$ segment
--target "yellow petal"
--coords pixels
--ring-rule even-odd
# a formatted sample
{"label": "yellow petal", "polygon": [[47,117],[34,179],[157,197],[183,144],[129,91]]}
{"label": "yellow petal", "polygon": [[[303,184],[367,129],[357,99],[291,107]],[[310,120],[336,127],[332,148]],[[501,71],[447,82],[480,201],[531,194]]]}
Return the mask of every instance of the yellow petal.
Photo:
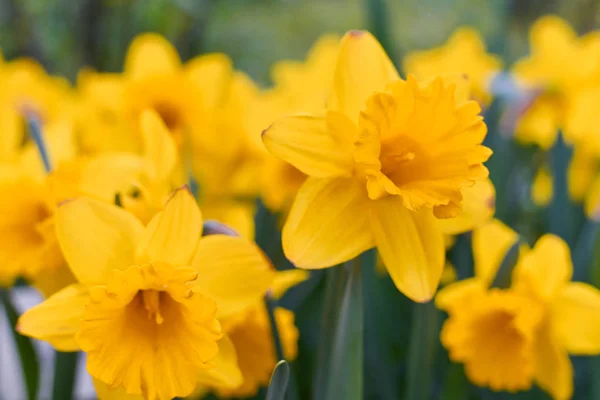
{"label": "yellow petal", "polygon": [[581,282],[574,282],[564,286],[554,303],[553,316],[553,322],[558,334],[561,338],[561,342],[569,353],[575,354],[588,355],[596,354],[600,353],[600,291],[592,286]]}
{"label": "yellow petal", "polygon": [[143,395],[128,394],[123,386],[120,386],[116,388],[112,388],[107,384],[96,378],[92,378],[96,393],[99,400],[145,400]]}
{"label": "yellow petal", "polygon": [[308,271],[297,269],[290,270],[282,271],[276,273],[273,284],[271,288],[272,295],[277,299],[283,296],[289,289],[298,284],[308,279],[310,275]]}
{"label": "yellow petal", "polygon": [[489,179],[481,181],[477,181],[472,187],[464,187],[461,191],[463,197],[462,204],[462,212],[455,218],[440,219],[440,225],[443,232],[447,234],[457,234],[469,231],[483,224],[493,217],[495,209],[495,189],[491,181]]}
{"label": "yellow petal", "polygon": [[588,194],[585,200],[585,212],[587,217],[592,220],[596,222],[600,221],[600,176],[594,180],[591,186]]}
{"label": "yellow petal", "polygon": [[578,148],[574,151],[568,167],[568,186],[570,198],[577,202],[581,202],[589,189],[597,174],[599,169],[598,160],[596,155]]}
{"label": "yellow petal", "polygon": [[397,288],[408,297],[414,301],[423,302],[430,300],[434,295],[442,275],[445,258],[445,252],[444,237],[434,216],[431,209],[423,208],[418,211],[410,211],[402,205],[402,199],[397,196],[389,196],[375,202],[371,221],[371,225],[379,253]]}
{"label": "yellow petal", "polygon": [[227,93],[228,87],[233,75],[232,61],[227,55],[219,53],[212,53],[199,56],[187,62],[184,68],[185,72],[189,79],[196,83],[201,90],[204,103],[207,107],[216,107],[223,102]]}
{"label": "yellow petal", "polygon": [[82,286],[78,284],[73,284],[61,290],[40,304],[26,311],[19,319],[17,325],[16,330],[22,334],[40,340],[47,341],[59,351],[78,351],[79,347],[75,340],[75,335],[79,329],[84,310],[89,299],[89,295],[86,289]]}
{"label": "yellow petal", "polygon": [[116,193],[130,190],[133,183],[137,181],[146,167],[144,159],[135,154],[123,153],[105,153],[89,159],[82,159],[59,165],[50,176],[54,191],[64,190],[65,194],[60,193],[59,198],[66,198],[73,197],[75,193],[95,198],[110,203],[114,202]]}
{"label": "yellow petal", "polygon": [[198,243],[197,249],[190,265],[197,270],[199,274],[195,287],[197,291],[208,295],[217,301],[218,314],[220,318],[242,310],[263,297],[273,282],[275,271],[266,257],[258,247],[242,237],[237,237],[221,235],[211,235],[202,238]]}
{"label": "yellow petal", "polygon": [[551,300],[565,284],[570,281],[573,268],[571,258],[570,250],[567,244],[557,236],[546,234],[539,239],[532,250],[523,255],[517,264],[513,273],[513,287],[518,291],[536,296],[543,300]]}
{"label": "yellow petal", "polygon": [[487,224],[477,229],[473,232],[472,241],[475,272],[476,277],[486,286],[490,285],[494,279],[499,268],[507,253],[510,249],[518,240],[518,234],[498,220],[494,219]]}
{"label": "yellow petal", "polygon": [[79,198],[65,203],[58,208],[56,219],[56,231],[60,246],[72,272],[80,283],[85,284],[104,283],[110,270],[117,269],[125,269],[134,261],[137,242],[143,232],[143,226],[133,215],[118,207],[89,198]]}
{"label": "yellow petal", "polygon": [[333,266],[351,259],[374,246],[374,240],[369,227],[369,200],[364,186],[355,180],[342,178],[328,179],[308,178],[299,191],[290,212],[282,233],[283,247],[286,257],[297,267],[307,269],[323,268]]}
{"label": "yellow petal", "polygon": [[557,344],[556,338],[552,336],[552,332],[547,326],[543,325],[538,330],[538,334],[534,343],[535,379],[537,385],[552,396],[555,400],[565,400],[571,398],[573,390],[573,369],[567,352]]}
{"label": "yellow petal", "polygon": [[125,66],[125,72],[135,79],[158,74],[168,74],[176,72],[181,67],[181,62],[177,52],[170,42],[160,35],[151,33],[148,33],[137,36],[130,45],[126,55]]}
{"label": "yellow petal", "polygon": [[533,201],[536,205],[540,207],[544,207],[548,205],[552,199],[554,190],[552,177],[550,172],[547,167],[543,166],[540,168],[535,176],[531,189],[531,196]]}
{"label": "yellow petal", "polygon": [[197,245],[202,232],[202,215],[194,198],[186,186],[175,191],[163,210],[153,218],[144,232],[144,238],[140,247],[145,255],[152,261],[165,261],[175,265],[188,265]]}
{"label": "yellow petal", "polygon": [[473,295],[484,293],[485,288],[477,279],[470,278],[449,285],[439,290],[435,298],[436,307],[442,310],[449,311],[450,309],[459,308],[466,302],[470,301]]}
{"label": "yellow petal", "polygon": [[143,138],[143,152],[144,156],[149,162],[152,168],[152,172],[151,176],[158,181],[164,181],[171,175],[177,161],[177,148],[168,129],[159,115],[153,109],[148,109],[143,112],[141,116],[141,130]]}
{"label": "yellow petal", "polygon": [[279,119],[263,132],[263,142],[268,150],[274,155],[291,164],[298,169],[308,175],[318,177],[350,176],[352,172],[352,151],[356,128],[342,115],[335,113],[330,113],[325,117],[306,115],[285,116]]}
{"label": "yellow petal", "polygon": [[205,369],[200,370],[199,379],[199,384],[203,385],[224,387],[229,388],[234,388],[242,384],[243,380],[242,373],[238,365],[238,361],[235,347],[231,340],[228,336],[223,336],[217,343],[219,348],[219,352],[216,357],[209,361]]}
{"label": "yellow petal", "polygon": [[399,79],[398,73],[387,55],[379,43],[368,31],[350,31],[342,38],[334,76],[333,87],[328,106],[329,111],[337,111],[343,113],[357,125],[360,111],[364,109],[368,97],[377,91],[384,91],[387,83]]}

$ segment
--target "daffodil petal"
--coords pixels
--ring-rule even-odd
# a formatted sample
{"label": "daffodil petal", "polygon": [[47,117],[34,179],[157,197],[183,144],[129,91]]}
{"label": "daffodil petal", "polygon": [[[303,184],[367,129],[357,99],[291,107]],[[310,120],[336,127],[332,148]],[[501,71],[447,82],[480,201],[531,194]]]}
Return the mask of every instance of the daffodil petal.
{"label": "daffodil petal", "polygon": [[493,281],[500,266],[510,248],[518,241],[518,234],[498,220],[495,219],[474,231],[472,237],[473,255],[474,259],[475,275],[485,286],[489,285]]}
{"label": "daffodil petal", "polygon": [[478,181],[471,187],[464,187],[461,191],[463,197],[462,204],[462,211],[456,218],[447,218],[439,220],[440,226],[443,232],[447,234],[457,234],[469,231],[483,224],[493,217],[495,209],[495,188],[489,179]]}
{"label": "daffodil petal", "polygon": [[277,299],[283,296],[289,289],[298,284],[306,280],[310,277],[310,273],[308,271],[299,269],[291,269],[293,270],[280,271],[276,273],[273,284],[271,288],[272,295]]}
{"label": "daffodil petal", "polygon": [[177,161],[177,150],[176,145],[168,129],[156,111],[149,109],[143,112],[140,118],[143,141],[143,153],[152,168],[152,176],[159,181],[166,181],[172,173]]}
{"label": "daffodil petal", "polygon": [[297,267],[307,269],[315,269],[333,266],[351,259],[374,246],[374,240],[369,228],[369,202],[365,187],[355,180],[342,178],[328,179],[308,178],[299,191],[282,232],[284,253],[291,262]]}
{"label": "daffodil petal", "polygon": [[107,384],[96,378],[92,378],[93,383],[96,391],[96,394],[99,400],[144,400],[143,395],[128,394],[123,386],[120,386],[116,388],[112,388]]}
{"label": "daffodil petal", "polygon": [[59,351],[78,351],[79,347],[75,339],[75,335],[79,329],[84,310],[89,299],[89,295],[86,289],[81,285],[77,284],[73,284],[61,290],[40,304],[26,311],[19,319],[16,327],[17,331],[24,335],[48,342]]}
{"label": "daffodil petal", "polygon": [[114,269],[125,269],[134,261],[137,242],[143,233],[143,226],[133,215],[118,207],[94,199],[82,197],[65,203],[59,206],[56,216],[56,231],[60,246],[72,272],[80,283],[85,284],[101,283],[105,282],[109,272]]}
{"label": "daffodil petal", "polygon": [[274,122],[268,129],[263,132],[263,142],[266,148],[274,155],[289,163],[309,176],[322,177],[350,176],[352,172],[352,148],[354,139],[356,135],[356,129],[347,118],[337,113],[330,113],[326,116],[301,115],[287,116],[283,117]]}
{"label": "daffodil petal", "polygon": [[521,257],[515,268],[513,275],[513,286],[516,290],[535,295],[544,300],[550,300],[556,295],[561,287],[570,281],[573,269],[569,247],[562,239],[554,235],[546,234],[537,241],[533,249]]}
{"label": "daffodil petal", "polygon": [[195,250],[202,231],[202,216],[195,199],[187,187],[176,190],[161,212],[154,217],[145,230],[143,239],[140,246],[142,253],[148,257],[150,261],[165,261],[175,265],[188,265]]}
{"label": "daffodil petal", "polygon": [[229,389],[233,389],[242,384],[243,380],[242,373],[238,365],[236,350],[233,343],[229,337],[225,335],[217,342],[219,349],[217,356],[209,361],[205,369],[200,370],[199,379],[199,384],[215,387],[224,387]]}
{"label": "daffodil petal", "polygon": [[273,282],[275,271],[266,257],[258,247],[244,238],[221,235],[212,235],[201,238],[190,266],[198,270],[199,276],[196,281],[195,290],[208,295],[216,300],[219,319],[244,309],[262,298]]}
{"label": "daffodil petal", "polygon": [[563,344],[568,352],[572,354],[590,355],[600,353],[600,291],[591,285],[579,282],[574,282],[566,285],[561,291],[554,303],[554,316],[553,321]]}
{"label": "daffodil petal", "polygon": [[332,111],[337,111],[343,113],[352,121],[357,124],[360,111],[364,109],[368,97],[378,91],[384,91],[387,83],[399,79],[398,73],[387,55],[379,43],[368,31],[350,31],[342,38],[337,62],[334,74],[333,90],[329,100],[328,109]]}
{"label": "daffodil petal", "polygon": [[459,281],[449,285],[439,290],[435,298],[435,303],[437,308],[447,311],[455,308],[459,308],[465,301],[469,301],[473,296],[471,295],[483,293],[485,289],[478,280],[472,278]]}
{"label": "daffodil petal", "polygon": [[233,75],[232,61],[227,55],[219,53],[212,53],[199,56],[185,63],[184,71],[188,78],[196,83],[201,90],[201,94],[203,98],[205,107],[216,107],[224,102],[228,87]]}
{"label": "daffodil petal", "polygon": [[127,52],[125,63],[125,73],[136,79],[154,75],[158,75],[175,73],[181,66],[181,62],[177,51],[169,41],[160,35],[152,33],[147,33],[136,37],[131,44]]}
{"label": "daffodil petal", "polygon": [[567,351],[556,343],[556,338],[552,337],[552,332],[547,326],[543,326],[537,331],[539,332],[534,343],[535,380],[538,386],[551,395],[554,399],[561,400],[571,399],[573,390],[573,369]]}
{"label": "daffodil petal", "polygon": [[445,257],[444,237],[435,218],[431,209],[423,208],[418,211],[411,211],[402,205],[402,199],[397,196],[389,196],[376,201],[372,209],[371,227],[379,253],[397,288],[408,297],[417,302],[424,302],[430,300],[435,293],[443,272]]}

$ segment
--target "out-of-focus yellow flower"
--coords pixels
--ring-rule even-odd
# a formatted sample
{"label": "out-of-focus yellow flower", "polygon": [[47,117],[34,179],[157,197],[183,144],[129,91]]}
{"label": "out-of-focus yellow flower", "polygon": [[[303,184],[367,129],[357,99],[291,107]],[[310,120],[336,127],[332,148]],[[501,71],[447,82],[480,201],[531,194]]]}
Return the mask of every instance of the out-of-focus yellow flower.
{"label": "out-of-focus yellow flower", "polygon": [[[516,138],[525,143],[534,143],[545,149],[551,147],[555,141],[559,129],[569,127],[565,126],[574,97],[582,90],[600,84],[600,35],[592,33],[579,38],[571,27],[563,20],[554,16],[546,16],[539,19],[532,27],[530,35],[531,55],[517,62],[512,70],[521,83],[531,89],[541,91],[539,95],[518,122],[516,129]],[[564,129],[565,137],[571,141],[575,135],[569,129]]]}
{"label": "out-of-focus yellow flower", "polygon": [[[0,284],[5,286],[11,285],[17,277],[24,277],[45,294],[48,295],[72,282],[73,278],[68,271],[58,245],[54,230],[54,214],[57,204],[70,195],[60,182],[54,182],[51,175],[46,172],[35,144],[26,136],[19,138],[19,143],[11,140],[13,134],[26,135],[28,133],[15,130],[2,132],[4,140],[0,140],[0,151],[2,155],[0,162],[0,221],[0,256],[2,264],[0,268]],[[72,128],[69,122],[60,120],[43,127],[46,151],[51,163],[59,169],[68,160],[73,158],[76,152]],[[0,119],[7,114],[0,113]],[[15,114],[20,120],[24,117]]]}
{"label": "out-of-focus yellow flower", "polygon": [[[234,345],[238,359],[239,366],[243,376],[243,384],[233,389],[221,389],[217,391],[223,396],[236,397],[246,397],[255,395],[260,387],[268,385],[273,369],[277,362],[271,328],[267,310],[265,304],[260,304],[244,312],[243,316],[235,318],[235,322],[230,326],[224,325],[225,329]],[[299,335],[298,331],[294,324],[294,315],[291,311],[278,307],[274,312],[286,360],[295,360],[297,353],[297,342]]]}
{"label": "out-of-focus yellow flower", "polygon": [[494,390],[507,390],[513,392],[529,388],[534,382],[557,399],[569,399],[573,394],[573,372],[568,354],[588,355],[600,353],[600,292],[592,286],[579,282],[571,282],[572,266],[569,248],[559,237],[546,235],[539,239],[533,249],[521,248],[519,259],[512,275],[511,287],[506,289],[489,288],[507,251],[517,240],[517,234],[495,220],[475,233],[473,247],[477,277],[455,283],[441,290],[436,299],[436,305],[448,312],[449,318],[444,325],[441,336],[442,342],[449,350],[451,359],[465,364],[465,370],[470,380],[479,386],[487,386]]}
{"label": "out-of-focus yellow flower", "polygon": [[240,385],[242,377],[238,368],[234,348],[223,334],[219,320],[235,314],[256,302],[272,284],[274,271],[260,250],[254,245],[239,237],[213,235],[201,238],[203,218],[187,187],[176,191],[163,210],[154,217],[146,227],[133,215],[118,207],[88,198],[81,198],[65,203],[57,209],[56,230],[62,250],[78,282],[62,290],[39,305],[27,311],[19,320],[17,329],[23,334],[47,341],[61,351],[84,350],[87,354],[87,369],[101,387],[100,391],[122,388],[130,395],[142,395],[147,399],[167,399],[190,394],[200,382],[207,380],[233,387]]}
{"label": "out-of-focus yellow flower", "polygon": [[463,75],[467,78],[472,97],[484,105],[490,105],[491,95],[488,89],[489,83],[494,74],[502,68],[502,62],[498,56],[487,53],[485,44],[478,32],[474,28],[464,27],[455,31],[444,45],[438,48],[422,51],[416,51],[408,54],[404,59],[404,70],[408,73],[414,74],[421,79],[432,77],[454,75],[458,76]]}
{"label": "out-of-focus yellow flower", "polygon": [[[216,388],[220,395],[231,397],[246,397],[255,395],[260,387],[268,385],[273,369],[278,361],[275,352],[275,346],[267,310],[264,302],[260,301],[253,306],[233,316],[223,323],[223,329],[229,336],[235,348],[243,378],[243,383],[235,388]],[[294,314],[290,311],[277,306],[274,310],[274,315],[280,337],[285,359],[291,361],[295,359],[297,354],[297,342],[299,335],[298,331],[294,324]],[[275,298],[279,298],[290,288],[308,278],[308,271],[296,270],[277,272],[270,292]]]}
{"label": "out-of-focus yellow flower", "polygon": [[532,200],[537,206],[544,207],[548,205],[551,201],[554,193],[552,176],[549,170],[546,166],[541,166],[535,176],[531,188],[531,196]]}
{"label": "out-of-focus yellow flower", "polygon": [[[277,62],[272,69],[272,75],[275,86],[272,95],[279,96],[278,101],[282,104],[279,115],[274,115],[273,118],[289,113],[306,112],[316,113],[322,111],[326,106],[326,101],[331,89],[336,61],[339,50],[339,38],[335,35],[324,35],[317,40],[310,50],[304,62],[286,60]],[[274,211],[287,212],[298,190],[307,178],[305,174],[290,164],[273,156],[266,157],[264,168],[261,173],[262,181],[262,197],[267,207]]]}
{"label": "out-of-focus yellow flower", "polygon": [[126,118],[125,85],[126,79],[120,74],[98,73],[88,69],[84,69],[79,74],[77,80],[77,93],[78,97],[76,119],[82,153],[92,155],[105,152],[123,151],[135,153],[140,150],[139,138],[133,134],[136,126],[130,118]]}
{"label": "out-of-focus yellow flower", "polygon": [[163,207],[164,203],[174,188],[183,184],[174,174],[178,159],[178,152],[174,141],[163,121],[154,110],[145,110],[140,116],[141,154],[123,153],[104,153],[90,157],[85,157],[67,165],[55,174],[62,182],[70,182],[75,188],[73,192],[110,203],[116,203],[146,223]]}
{"label": "out-of-focus yellow flower", "polygon": [[38,179],[43,179],[46,174],[37,149],[29,138],[27,118],[31,116],[39,122],[44,132],[44,136],[51,163],[55,166],[64,160],[75,157],[75,144],[73,138],[73,109],[72,92],[65,79],[48,76],[40,65],[30,59],[20,59],[0,65],[0,130],[1,134],[0,147],[0,178],[8,171],[8,175],[23,172]]}
{"label": "out-of-focus yellow flower", "polygon": [[316,41],[310,50],[304,62],[286,60],[278,61],[272,68],[272,79],[275,85],[275,90],[280,91],[282,95],[282,101],[286,102],[285,106],[289,111],[318,112],[324,109],[327,104],[327,98],[331,90],[336,62],[339,50],[340,37],[330,34],[321,37]]}
{"label": "out-of-focus yellow flower", "polygon": [[440,280],[444,264],[444,238],[438,218],[451,218],[460,215],[462,198],[461,189],[487,177],[488,171],[482,164],[492,154],[489,149],[481,145],[487,131],[476,102],[458,102],[455,98],[455,84],[447,84],[440,78],[421,85],[410,75],[407,81],[401,80],[389,59],[377,41],[368,32],[352,31],[342,39],[334,77],[334,82],[326,114],[317,115],[307,114],[282,117],[263,133],[263,141],[270,152],[288,162],[309,176],[299,191],[283,230],[283,247],[286,255],[296,266],[309,269],[329,267],[351,259],[366,250],[376,246],[396,286],[409,297],[417,301],[426,301],[432,297]]}

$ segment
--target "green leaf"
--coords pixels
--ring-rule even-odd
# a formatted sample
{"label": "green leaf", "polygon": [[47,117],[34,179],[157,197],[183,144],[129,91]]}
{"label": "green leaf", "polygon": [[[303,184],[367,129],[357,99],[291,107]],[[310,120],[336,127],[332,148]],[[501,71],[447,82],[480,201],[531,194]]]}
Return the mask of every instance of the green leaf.
{"label": "green leaf", "polygon": [[52,399],[56,400],[67,399],[71,399],[73,396],[73,392],[79,352],[61,352],[57,351],[55,355],[54,372],[54,378]]}
{"label": "green leaf", "polygon": [[284,399],[290,376],[290,370],[289,365],[284,359],[278,362],[273,371],[265,400],[282,400]]}
{"label": "green leaf", "polygon": [[348,400],[359,400],[363,398],[363,386],[364,336],[364,308],[362,280],[359,257],[355,259],[347,263],[344,267],[348,271],[338,315],[330,362],[329,381],[327,385],[327,399],[338,398]]}
{"label": "green leaf", "polygon": [[559,236],[566,241],[570,248],[574,248],[576,232],[574,207],[569,198],[568,181],[568,169],[573,150],[565,144],[562,134],[559,134],[555,144],[550,151],[550,167],[553,179],[554,193],[549,210],[550,215],[548,219],[548,231]]}
{"label": "green leaf", "polygon": [[313,390],[313,398],[316,400],[327,400],[327,385],[329,381],[330,367],[333,345],[339,312],[343,298],[345,282],[347,278],[347,270],[342,266],[336,266],[327,270],[324,304],[323,307],[320,332],[320,340],[317,355],[317,360],[315,372]]}
{"label": "green leaf", "polygon": [[413,313],[411,321],[412,330],[411,335],[407,363],[407,399],[416,400],[421,400],[430,399],[432,394],[435,371],[435,361],[439,344],[438,338],[440,331],[441,314],[436,308],[433,301],[426,303],[415,303],[413,306]]}
{"label": "green leaf", "polygon": [[520,241],[517,241],[509,250],[504,257],[502,262],[490,287],[502,288],[506,288],[510,287],[511,283],[511,278],[513,270],[518,261],[521,243]]}
{"label": "green leaf", "polygon": [[37,354],[34,349],[32,342],[29,338],[18,333],[15,329],[19,315],[11,300],[8,291],[0,289],[0,298],[6,312],[8,318],[15,343],[17,347],[24,379],[28,395],[28,399],[32,400],[36,399],[39,386],[39,367]]}

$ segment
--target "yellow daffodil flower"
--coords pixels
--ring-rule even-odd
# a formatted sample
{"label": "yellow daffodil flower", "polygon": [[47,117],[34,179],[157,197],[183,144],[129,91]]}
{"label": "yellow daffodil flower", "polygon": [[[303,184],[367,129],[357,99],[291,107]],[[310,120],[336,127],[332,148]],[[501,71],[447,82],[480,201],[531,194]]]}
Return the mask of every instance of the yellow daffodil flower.
{"label": "yellow daffodil flower", "polygon": [[[211,379],[232,387],[239,385],[241,380],[233,347],[222,343],[230,341],[223,334],[219,320],[239,312],[252,304],[265,293],[273,281],[274,271],[260,250],[243,238],[218,235],[202,237],[202,215],[187,187],[176,191],[163,210],[154,217],[146,227],[133,215],[118,207],[88,198],[80,198],[62,204],[57,211],[56,228],[60,244],[66,259],[78,282],[62,290],[39,305],[29,310],[19,319],[18,330],[23,334],[47,341],[61,351],[81,350],[87,353],[87,370],[99,383],[114,389],[121,387],[130,395],[142,395],[147,399],[167,399],[189,395],[202,380]],[[223,373],[223,366],[227,366],[229,373]]]}
{"label": "yellow daffodil flower", "polygon": [[[517,62],[512,71],[522,84],[532,89],[542,91],[518,122],[516,129],[516,138],[525,143],[534,143],[545,149],[550,148],[555,141],[559,129],[565,128],[565,121],[569,119],[569,111],[574,98],[581,90],[600,84],[600,35],[592,33],[579,38],[571,27],[563,20],[555,16],[545,16],[536,21],[530,32],[531,55]],[[568,140],[577,135],[569,130],[564,130],[565,135]]]}
{"label": "yellow daffodil flower", "polygon": [[473,383],[499,391],[505,390],[513,392],[530,388],[534,382],[556,399],[570,399],[573,391],[573,370],[568,354],[587,355],[600,353],[600,291],[585,283],[571,282],[572,266],[569,248],[559,237],[544,234],[531,250],[522,247],[518,262],[512,274],[512,287],[505,289],[489,288],[507,251],[518,239],[516,234],[496,220],[474,234],[473,243],[476,277],[450,285],[440,291],[435,303],[450,314],[442,329],[441,339],[453,361],[464,363],[466,374]]}
{"label": "yellow daffodil flower", "polygon": [[482,164],[492,152],[481,144],[487,131],[476,102],[459,102],[455,97],[455,84],[445,84],[441,77],[421,86],[412,75],[405,81],[400,79],[391,62],[377,41],[368,32],[352,31],[342,38],[326,115],[295,115],[281,118],[263,133],[263,141],[270,152],[288,162],[309,176],[299,191],[283,230],[283,245],[286,256],[299,268],[325,268],[352,259],[364,251],[376,246],[396,286],[412,300],[427,301],[435,293],[444,265],[444,240],[439,218],[450,218],[460,215],[462,198],[461,189],[487,177],[488,171]]}
{"label": "yellow daffodil flower", "polygon": [[464,75],[467,79],[473,99],[477,100],[485,106],[491,102],[491,95],[488,88],[491,78],[502,68],[502,62],[498,56],[487,53],[485,44],[478,32],[474,28],[464,27],[455,31],[443,46],[429,50],[411,52],[404,59],[404,68],[405,72],[413,74],[420,78],[425,78],[449,75]]}

